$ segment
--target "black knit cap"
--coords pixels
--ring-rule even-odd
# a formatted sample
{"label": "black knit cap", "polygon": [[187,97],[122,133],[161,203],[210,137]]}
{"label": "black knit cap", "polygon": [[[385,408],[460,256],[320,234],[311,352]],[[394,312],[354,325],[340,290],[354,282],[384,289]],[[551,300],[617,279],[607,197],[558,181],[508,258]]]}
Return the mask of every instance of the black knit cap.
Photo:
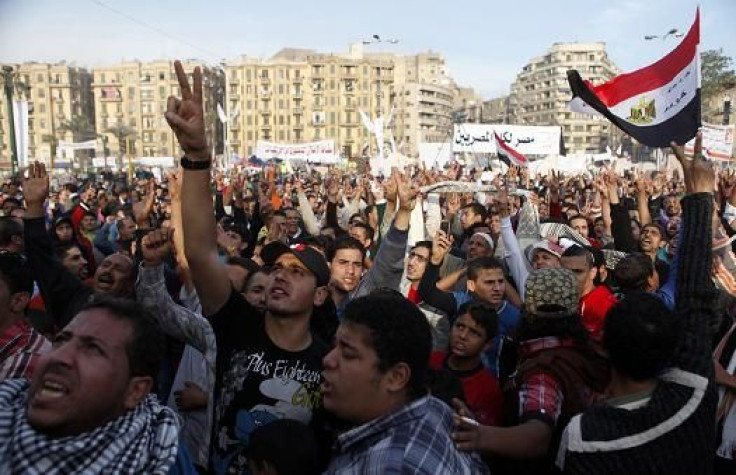
{"label": "black knit cap", "polygon": [[298,259],[315,275],[318,287],[323,286],[328,284],[330,279],[330,272],[324,257],[318,251],[307,245],[302,243],[294,244],[290,246],[278,241],[267,244],[262,250],[260,255],[265,265],[269,266],[273,266],[278,258],[285,253],[290,253]]}

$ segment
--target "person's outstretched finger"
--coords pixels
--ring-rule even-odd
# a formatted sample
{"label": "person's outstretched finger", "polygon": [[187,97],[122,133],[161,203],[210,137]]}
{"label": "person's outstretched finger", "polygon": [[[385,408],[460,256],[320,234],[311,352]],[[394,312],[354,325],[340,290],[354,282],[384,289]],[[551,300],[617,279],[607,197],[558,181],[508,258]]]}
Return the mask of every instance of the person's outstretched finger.
{"label": "person's outstretched finger", "polygon": [[182,65],[180,61],[176,60],[174,64],[175,71],[177,76],[180,87],[182,99],[187,100],[192,98],[192,92],[187,78]]}

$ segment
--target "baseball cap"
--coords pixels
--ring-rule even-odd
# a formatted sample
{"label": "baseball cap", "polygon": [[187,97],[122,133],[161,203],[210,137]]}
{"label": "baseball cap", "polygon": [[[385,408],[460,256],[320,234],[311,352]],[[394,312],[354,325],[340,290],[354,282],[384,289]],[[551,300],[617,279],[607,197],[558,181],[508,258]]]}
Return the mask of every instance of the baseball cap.
{"label": "baseball cap", "polygon": [[330,279],[330,272],[324,257],[318,251],[303,243],[288,245],[278,241],[267,244],[262,250],[260,255],[265,265],[273,266],[278,258],[285,253],[290,253],[298,259],[315,275],[318,287],[323,286],[328,284]]}
{"label": "baseball cap", "polygon": [[572,271],[562,268],[554,268],[550,269],[542,269],[532,272],[526,280],[524,305],[529,314],[539,317],[565,317],[578,313],[578,303],[579,299],[577,278]]}
{"label": "baseball cap", "polygon": [[533,244],[529,249],[527,254],[529,262],[533,261],[535,253],[540,250],[544,250],[557,257],[557,258],[561,258],[561,256],[564,251],[562,247],[557,244],[546,239],[544,239]]}

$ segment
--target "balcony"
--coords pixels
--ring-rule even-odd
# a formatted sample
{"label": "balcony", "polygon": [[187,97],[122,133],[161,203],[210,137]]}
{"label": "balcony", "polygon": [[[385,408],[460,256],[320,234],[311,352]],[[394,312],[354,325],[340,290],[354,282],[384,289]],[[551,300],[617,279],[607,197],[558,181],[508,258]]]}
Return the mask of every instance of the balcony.
{"label": "balcony", "polygon": [[303,96],[302,92],[298,91],[300,92],[296,92],[293,94],[293,98],[297,100],[301,100],[303,97]]}
{"label": "balcony", "polygon": [[261,83],[262,84],[270,84],[271,81],[270,80],[268,77],[260,77],[259,80]]}
{"label": "balcony", "polygon": [[263,115],[270,115],[271,113],[271,111],[267,109],[262,109],[258,112]]}
{"label": "balcony", "polygon": [[271,130],[271,125],[269,124],[262,124],[260,127],[260,129],[265,130]]}
{"label": "balcony", "polygon": [[270,99],[271,95],[271,91],[269,90],[263,90],[259,91],[259,96],[263,99]]}
{"label": "balcony", "polygon": [[294,124],[292,127],[292,129],[297,130],[303,130],[304,127],[303,124]]}
{"label": "balcony", "polygon": [[326,122],[322,121],[311,121],[310,124],[314,127],[324,127],[326,124]]}
{"label": "balcony", "polygon": [[301,107],[297,107],[293,108],[293,114],[298,115],[302,114],[303,112],[303,108]]}
{"label": "balcony", "polygon": [[301,77],[296,77],[292,78],[292,83],[297,84],[301,84],[304,78],[300,76]]}

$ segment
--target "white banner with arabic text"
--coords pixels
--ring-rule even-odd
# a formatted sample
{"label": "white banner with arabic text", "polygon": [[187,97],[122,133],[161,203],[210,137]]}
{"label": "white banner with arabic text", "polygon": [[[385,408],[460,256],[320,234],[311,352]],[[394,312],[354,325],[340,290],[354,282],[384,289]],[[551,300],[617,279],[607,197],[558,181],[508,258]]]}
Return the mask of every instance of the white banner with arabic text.
{"label": "white banner with arabic text", "polygon": [[496,153],[496,145],[494,139],[494,131],[508,144],[517,151],[525,155],[558,155],[560,147],[561,127],[557,126],[528,126],[497,124],[480,124],[464,123],[454,125],[454,134],[452,146],[452,152],[487,153]]}
{"label": "white banner with arabic text", "polygon": [[264,141],[257,141],[255,154],[258,159],[267,160],[277,158],[285,160],[300,160],[324,163],[334,163],[338,161],[338,154],[334,139],[300,144],[282,144]]}
{"label": "white banner with arabic text", "polygon": [[[701,131],[703,138],[702,148],[704,153],[709,159],[726,160],[731,160],[733,156],[734,137],[736,125],[716,125],[703,122]],[[685,148],[687,153],[692,153],[694,146],[694,139],[687,143]]]}

